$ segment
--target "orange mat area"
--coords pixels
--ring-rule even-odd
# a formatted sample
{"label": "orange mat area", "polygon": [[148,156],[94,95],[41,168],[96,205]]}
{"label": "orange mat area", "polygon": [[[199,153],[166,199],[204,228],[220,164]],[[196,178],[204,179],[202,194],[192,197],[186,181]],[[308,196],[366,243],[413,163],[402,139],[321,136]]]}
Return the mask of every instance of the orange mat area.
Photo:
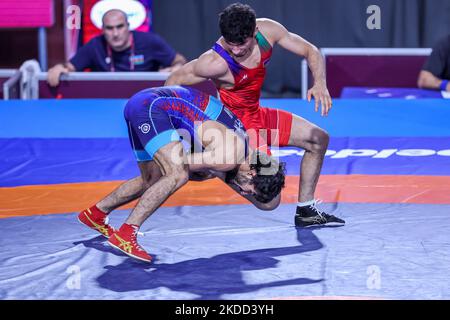
{"label": "orange mat area", "polygon": [[[411,203],[450,204],[450,176],[356,175],[322,175],[319,181],[316,196],[326,202],[399,203]],[[123,181],[115,181],[111,182],[79,183],[51,185],[40,185],[4,188],[0,188],[0,218],[45,214],[77,212],[95,203],[119,185]],[[242,204],[249,203],[217,179],[203,182],[190,182],[165,201],[164,206],[182,206]],[[295,176],[288,176],[286,186],[281,197],[283,203],[295,203],[297,199],[299,178]],[[122,208],[131,208],[135,203],[131,203]]]}

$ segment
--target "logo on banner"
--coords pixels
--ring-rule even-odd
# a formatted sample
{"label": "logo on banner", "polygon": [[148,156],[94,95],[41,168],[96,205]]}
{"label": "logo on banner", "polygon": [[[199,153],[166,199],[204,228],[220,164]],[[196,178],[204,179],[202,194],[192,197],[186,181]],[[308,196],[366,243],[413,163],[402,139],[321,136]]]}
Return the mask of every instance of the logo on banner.
{"label": "logo on banner", "polygon": [[[420,157],[435,156],[450,157],[450,149],[437,150],[429,149],[384,149],[380,150],[368,149],[347,149],[335,150],[327,149],[325,156],[328,156],[332,159],[345,159],[351,157],[369,157],[375,159],[384,159],[392,157],[390,156],[413,157]],[[305,151],[301,150],[288,148],[282,148],[284,149],[274,150],[272,153],[276,156],[280,157],[295,156],[303,156]]]}

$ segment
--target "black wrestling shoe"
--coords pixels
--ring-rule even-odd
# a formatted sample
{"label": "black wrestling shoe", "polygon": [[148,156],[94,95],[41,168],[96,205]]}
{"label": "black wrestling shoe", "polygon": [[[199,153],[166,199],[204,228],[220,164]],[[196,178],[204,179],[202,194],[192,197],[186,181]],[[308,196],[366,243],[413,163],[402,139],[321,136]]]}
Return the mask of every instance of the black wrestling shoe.
{"label": "black wrestling shoe", "polygon": [[295,227],[306,227],[314,225],[335,224],[335,223],[340,224],[345,224],[345,221],[333,215],[330,215],[318,209],[316,205],[321,202],[315,199],[315,202],[311,205],[301,207],[297,207],[296,211],[295,220]]}

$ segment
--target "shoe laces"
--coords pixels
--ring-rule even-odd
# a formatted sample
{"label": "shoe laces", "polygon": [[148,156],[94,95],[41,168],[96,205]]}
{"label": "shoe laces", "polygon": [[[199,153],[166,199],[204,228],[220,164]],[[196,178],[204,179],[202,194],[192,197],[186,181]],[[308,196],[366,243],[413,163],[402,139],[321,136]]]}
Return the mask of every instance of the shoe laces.
{"label": "shoe laces", "polygon": [[323,201],[320,199],[314,199],[313,205],[312,203],[310,206],[314,212],[316,212],[319,216],[323,217],[325,214],[324,212],[317,208],[317,205],[322,203]]}
{"label": "shoe laces", "polygon": [[140,245],[138,244],[137,239],[137,235],[139,234],[138,230],[133,228],[134,229],[131,236],[131,243],[135,249],[136,248],[139,251],[144,251]]}
{"label": "shoe laces", "polygon": [[314,199],[314,202],[310,206],[313,211],[317,213],[317,217],[315,217],[315,221],[316,221],[319,223],[326,223],[331,216],[332,215],[327,214],[319,209],[317,206],[323,202],[321,199]]}

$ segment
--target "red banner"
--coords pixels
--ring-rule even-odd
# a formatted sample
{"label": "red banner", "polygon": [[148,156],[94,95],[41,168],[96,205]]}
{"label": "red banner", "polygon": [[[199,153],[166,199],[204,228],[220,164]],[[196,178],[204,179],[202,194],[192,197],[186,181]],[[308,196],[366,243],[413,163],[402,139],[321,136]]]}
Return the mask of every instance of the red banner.
{"label": "red banner", "polygon": [[54,23],[54,7],[53,0],[0,0],[0,28],[10,28],[33,27],[51,27]]}

